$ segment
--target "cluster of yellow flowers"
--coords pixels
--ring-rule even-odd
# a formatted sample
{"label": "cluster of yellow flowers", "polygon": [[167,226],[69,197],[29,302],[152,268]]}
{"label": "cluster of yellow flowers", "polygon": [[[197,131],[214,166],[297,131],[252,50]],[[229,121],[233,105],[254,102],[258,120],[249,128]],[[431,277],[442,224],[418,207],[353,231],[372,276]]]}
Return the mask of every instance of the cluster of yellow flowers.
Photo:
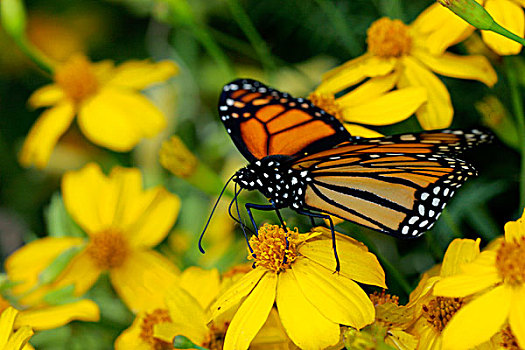
{"label": "cluster of yellow flowers", "polygon": [[[525,217],[505,225],[505,234],[480,251],[480,240],[456,239],[449,245],[442,264],[426,272],[404,306],[396,296],[386,294],[385,274],[376,256],[361,242],[337,232],[336,237],[341,269],[336,273],[330,230],[318,226],[306,234],[265,223],[250,240],[249,264],[237,266],[222,274],[217,270],[193,266],[181,271],[170,259],[155,249],[171,232],[182,204],[179,197],[161,186],[144,189],[141,171],[137,168],[114,167],[106,176],[97,163],[89,163],[80,169],[66,172],[61,181],[61,197],[68,214],[85,235],[35,239],[12,254],[5,262],[5,271],[11,283],[0,298],[0,349],[32,349],[28,342],[34,331],[57,328],[72,321],[99,322],[100,307],[85,296],[102,274],[107,274],[115,292],[136,317],[132,325],[115,340],[115,349],[170,349],[174,348],[217,349],[405,349],[525,349]],[[447,87],[434,73],[454,78],[478,80],[491,88],[498,78],[488,59],[480,55],[458,55],[445,50],[470,35],[475,29],[435,3],[410,24],[387,18],[376,20],[367,31],[368,52],[326,73],[317,89],[309,95],[312,101],[344,122],[351,134],[367,137],[379,135],[362,125],[387,125],[403,121],[415,113],[423,129],[446,128],[453,122],[453,107]],[[76,115],[78,127],[90,142],[117,152],[131,151],[144,137],[155,136],[167,126],[164,116],[140,91],[175,75],[179,68],[172,62],[131,61],[117,66],[108,61],[92,63],[84,55],[75,55],[54,69],[52,84],[35,91],[28,101],[33,108],[47,107],[31,129],[18,155],[21,165],[45,168],[59,139],[71,125]],[[201,171],[196,157],[176,138],[163,145],[159,161],[178,176],[190,178]],[[523,1],[487,0],[482,3],[493,16],[514,31],[523,35]],[[483,38],[498,55],[516,54],[522,47],[491,33],[482,33]],[[58,291],[72,296],[68,302],[55,305],[48,300]],[[384,291],[366,294],[364,284]]]}

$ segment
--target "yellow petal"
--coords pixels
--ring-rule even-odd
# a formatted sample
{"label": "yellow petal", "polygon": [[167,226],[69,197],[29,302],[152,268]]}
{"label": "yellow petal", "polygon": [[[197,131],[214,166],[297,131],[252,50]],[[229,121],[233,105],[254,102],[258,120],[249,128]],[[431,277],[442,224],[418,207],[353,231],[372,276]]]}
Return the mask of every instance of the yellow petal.
{"label": "yellow petal", "polygon": [[0,348],[4,349],[4,348],[7,343],[12,331],[15,320],[18,314],[18,310],[17,310],[12,307],[9,307],[3,311],[0,315]]}
{"label": "yellow petal", "polygon": [[142,326],[144,319],[145,313],[139,313],[135,318],[131,326],[125,330],[119,335],[114,344],[115,350],[152,350],[152,344],[144,340],[145,339],[141,336],[142,330]]}
{"label": "yellow petal", "polygon": [[257,267],[244,275],[232,285],[221,295],[217,299],[210,308],[211,314],[211,319],[215,319],[241,302],[241,300],[253,290],[260,280],[268,271],[263,268]]}
{"label": "yellow petal", "polygon": [[495,285],[502,280],[495,266],[496,253],[492,251],[484,251],[472,262],[462,266],[462,274],[452,276],[444,278],[437,282],[434,288],[434,295],[438,295],[450,297],[464,297],[483,290],[487,288]]}
{"label": "yellow petal", "polygon": [[371,125],[388,125],[397,123],[406,119],[412,115],[427,99],[427,93],[425,88],[419,87],[408,87],[387,93],[363,103],[357,105],[345,107],[342,111],[342,118],[347,122]]}
{"label": "yellow petal", "polygon": [[512,289],[512,303],[509,318],[509,322],[512,332],[515,337],[520,348],[525,348],[525,285],[522,284],[521,286],[517,286]]}
{"label": "yellow petal", "polygon": [[404,331],[396,329],[389,329],[388,334],[385,340],[385,343],[394,346],[395,349],[406,350],[416,350],[418,343],[418,338],[415,336]]}
{"label": "yellow petal", "polygon": [[334,344],[338,343],[340,336],[340,329],[339,325],[329,320],[321,314],[317,308],[308,301],[302,292],[294,275],[291,271],[287,271],[280,274],[277,289],[276,301],[279,314],[283,325],[288,335],[293,342],[302,349],[323,349]]}
{"label": "yellow petal", "polygon": [[84,103],[80,108],[78,119],[79,126],[88,139],[98,145],[117,151],[123,152],[131,150],[143,137],[153,137],[166,127],[166,121],[164,115],[144,96],[136,92],[106,87],[93,97]]}
{"label": "yellow petal", "polygon": [[[339,274],[343,276],[361,283],[375,285],[386,288],[384,272],[379,263],[375,255],[362,248],[362,244],[349,238],[345,238],[343,235],[337,234],[336,244],[341,266]],[[335,267],[335,259],[331,239],[321,239],[308,242],[300,246],[299,251],[302,255],[315,262],[321,265],[326,269],[333,271]]]}
{"label": "yellow petal", "polygon": [[443,260],[440,276],[442,277],[446,277],[458,274],[461,272],[461,265],[472,262],[479,254],[480,250],[479,249],[480,240],[462,239],[454,239],[448,247]]}
{"label": "yellow petal", "polygon": [[347,131],[353,136],[358,136],[368,138],[382,137],[383,135],[377,132],[359,125],[344,123],[344,126]]}
{"label": "yellow petal", "polygon": [[19,327],[23,325],[28,325],[37,330],[42,330],[58,328],[74,320],[82,321],[95,322],[99,321],[100,317],[99,309],[97,304],[90,300],[82,300],[62,305],[50,306],[37,309],[28,309],[24,311],[21,311],[15,323],[15,327]]}
{"label": "yellow petal", "polygon": [[424,42],[425,47],[434,54],[442,54],[448,47],[453,45],[462,41],[472,33],[474,28],[465,21],[438,3],[435,3],[430,6],[418,16],[411,26],[415,37],[421,37]]}
{"label": "yellow petal", "polygon": [[11,336],[4,350],[14,350],[25,349],[27,343],[34,333],[30,326],[22,326]]}
{"label": "yellow petal", "polygon": [[356,88],[337,99],[337,103],[343,108],[348,106],[357,105],[369,99],[379,96],[393,88],[399,78],[398,71],[384,76],[372,78],[360,85]]}
{"label": "yellow petal", "polygon": [[407,56],[403,57],[404,69],[398,85],[401,89],[402,87],[417,86],[427,88],[427,103],[423,104],[417,111],[416,114],[419,122],[423,128],[428,130],[446,128],[452,123],[453,110],[449,94],[447,89],[443,83],[433,73],[412,57]]}
{"label": "yellow petal", "polygon": [[315,92],[320,94],[327,93],[336,94],[334,93],[340,92],[368,77],[375,77],[389,74],[395,67],[397,59],[393,58],[381,58],[367,54],[366,54],[358,58],[350,61],[324,75],[322,83],[316,88]]}
{"label": "yellow petal", "polygon": [[113,77],[108,81],[108,85],[111,85],[139,90],[141,90],[155,83],[162,82],[168,79],[178,73],[178,67],[174,62],[166,60],[156,63],[145,61],[128,61],[118,66],[113,72]]}
{"label": "yellow petal", "polygon": [[[521,37],[524,37],[524,11],[520,6],[512,1],[506,0],[487,0],[484,7],[494,19],[499,24],[511,32]],[[499,55],[513,55],[517,54],[521,51],[522,45],[498,34],[486,31],[482,31],[482,37],[486,44]]]}
{"label": "yellow petal", "polygon": [[57,104],[60,100],[64,99],[65,95],[63,90],[59,86],[54,84],[50,84],[43,87],[35,91],[29,98],[28,103],[34,108],[45,107]]}
{"label": "yellow petal", "polygon": [[75,295],[78,296],[82,295],[90,289],[97,280],[102,271],[100,267],[97,266],[89,255],[86,250],[84,250],[77,254],[72,260],[69,265],[60,276],[54,284],[58,288],[70,285],[75,285]]}
{"label": "yellow petal", "polygon": [[287,336],[276,308],[274,306],[271,310],[267,320],[250,344],[250,350],[281,350],[289,349],[290,338]]}
{"label": "yellow petal", "polygon": [[209,332],[209,330],[206,324],[206,316],[202,308],[196,299],[191,296],[191,295],[181,288],[173,287],[167,291],[166,302],[172,321],[175,326],[178,333],[173,333],[169,339],[173,339],[177,335],[182,335],[190,339],[195,344],[203,344]]}
{"label": "yellow petal", "polygon": [[110,277],[113,287],[127,306],[134,312],[150,309],[157,307],[162,308],[167,291],[175,287],[178,282],[178,270],[169,260],[160,254],[151,250],[145,251],[130,251],[122,266],[110,270]]}
{"label": "yellow petal", "polygon": [[351,326],[355,328],[360,329],[373,322],[375,313],[374,307],[367,295],[355,282],[339,274],[333,272],[308,259],[301,259],[294,262],[292,266],[292,270],[302,292],[307,299],[327,318],[335,323]]}
{"label": "yellow petal", "polygon": [[189,294],[197,300],[203,309],[207,309],[211,302],[215,300],[220,290],[220,276],[217,269],[206,270],[195,266],[191,266],[184,271],[181,275],[180,283],[180,287],[187,291]]}
{"label": "yellow petal", "polygon": [[525,210],[522,215],[518,220],[514,221],[507,222],[504,227],[505,235],[505,240],[508,241],[518,240],[525,236]]}
{"label": "yellow petal", "polygon": [[277,283],[277,275],[272,273],[267,273],[262,277],[257,285],[246,298],[237,311],[228,327],[224,342],[224,350],[243,350],[248,349],[251,342],[266,321],[273,305],[275,300]]}
{"label": "yellow petal", "polygon": [[461,308],[451,319],[443,331],[443,349],[458,350],[471,349],[475,346],[487,341],[497,332],[502,328],[508,316],[511,305],[511,289],[504,286],[496,288],[485,294],[476,298]]}
{"label": "yellow petal", "polygon": [[19,156],[19,160],[22,165],[27,167],[34,164],[38,168],[44,168],[47,164],[54,148],[60,137],[69,127],[75,114],[74,105],[68,101],[65,101],[43,112],[32,127],[24,142]]}
{"label": "yellow petal", "polygon": [[498,78],[496,73],[492,66],[486,57],[479,55],[472,55],[466,56],[458,55],[446,52],[441,55],[432,55],[423,50],[413,50],[413,55],[423,62],[429,68],[435,72],[442,75],[456,78],[477,80],[491,87],[497,82]]}

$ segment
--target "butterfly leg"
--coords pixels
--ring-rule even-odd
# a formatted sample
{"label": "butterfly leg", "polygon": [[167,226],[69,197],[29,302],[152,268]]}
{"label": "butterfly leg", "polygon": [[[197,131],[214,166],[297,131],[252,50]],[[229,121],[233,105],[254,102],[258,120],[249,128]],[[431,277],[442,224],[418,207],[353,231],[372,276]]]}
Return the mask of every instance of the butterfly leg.
{"label": "butterfly leg", "polygon": [[280,214],[277,210],[277,209],[273,204],[271,205],[261,205],[249,203],[245,203],[245,207],[248,213],[250,219],[255,230],[256,236],[258,232],[258,230],[257,225],[255,221],[251,210],[254,209],[265,211],[271,211],[276,210],[276,211],[281,222],[284,226],[284,223]]}
{"label": "butterfly leg", "polygon": [[298,210],[297,212],[300,214],[305,215],[311,218],[317,218],[326,219],[329,221],[331,232],[334,255],[336,262],[336,272],[340,272],[340,263],[337,251],[336,242],[335,232],[335,228],[332,219],[329,215],[317,213],[307,212],[309,211]]}

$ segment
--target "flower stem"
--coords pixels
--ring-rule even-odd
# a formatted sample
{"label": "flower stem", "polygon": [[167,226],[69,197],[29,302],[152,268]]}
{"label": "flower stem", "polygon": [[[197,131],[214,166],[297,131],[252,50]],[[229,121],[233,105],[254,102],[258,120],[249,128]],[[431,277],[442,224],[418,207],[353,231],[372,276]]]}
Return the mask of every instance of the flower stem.
{"label": "flower stem", "polygon": [[520,37],[517,35],[511,32],[497,23],[495,21],[490,29],[490,30],[505,37],[517,42],[524,46],[525,46],[525,39]]}
{"label": "flower stem", "polygon": [[505,57],[505,69],[509,85],[511,102],[517,125],[519,141],[519,145],[521,153],[521,160],[520,183],[519,187],[520,199],[520,212],[522,211],[525,205],[525,115],[522,102],[522,98],[519,87],[518,76],[519,73],[516,69],[516,58],[512,57]]}
{"label": "flower stem", "polygon": [[53,66],[50,60],[40,51],[31,43],[25,38],[14,38],[13,37],[14,41],[24,54],[29,58],[41,69],[48,74],[52,76],[54,71]]}

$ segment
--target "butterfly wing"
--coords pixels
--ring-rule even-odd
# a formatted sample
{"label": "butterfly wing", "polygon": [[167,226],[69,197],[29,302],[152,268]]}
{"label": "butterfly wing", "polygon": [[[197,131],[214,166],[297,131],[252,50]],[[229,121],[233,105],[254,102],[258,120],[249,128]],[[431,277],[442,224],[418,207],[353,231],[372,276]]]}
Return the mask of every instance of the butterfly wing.
{"label": "butterfly wing", "polygon": [[[294,160],[292,167],[296,169],[308,170],[310,181],[306,189],[304,201],[307,209],[329,213],[339,217],[394,236],[408,238],[417,237],[432,227],[447,203],[457,190],[468,178],[477,175],[476,170],[470,165],[448,152],[459,152],[463,149],[490,140],[490,135],[482,132],[454,133],[443,131],[431,133],[402,135],[369,140],[357,141]],[[454,135],[451,143],[450,135]]]}
{"label": "butterfly wing", "polygon": [[282,155],[293,156],[331,148],[337,144],[351,139],[350,135],[338,120],[321,109],[313,105],[309,100],[302,98],[295,98],[286,93],[275,90],[258,81],[246,79],[239,79],[225,85],[221,94],[219,102],[219,113],[228,133],[239,150],[248,161],[252,162],[270,155]]}

